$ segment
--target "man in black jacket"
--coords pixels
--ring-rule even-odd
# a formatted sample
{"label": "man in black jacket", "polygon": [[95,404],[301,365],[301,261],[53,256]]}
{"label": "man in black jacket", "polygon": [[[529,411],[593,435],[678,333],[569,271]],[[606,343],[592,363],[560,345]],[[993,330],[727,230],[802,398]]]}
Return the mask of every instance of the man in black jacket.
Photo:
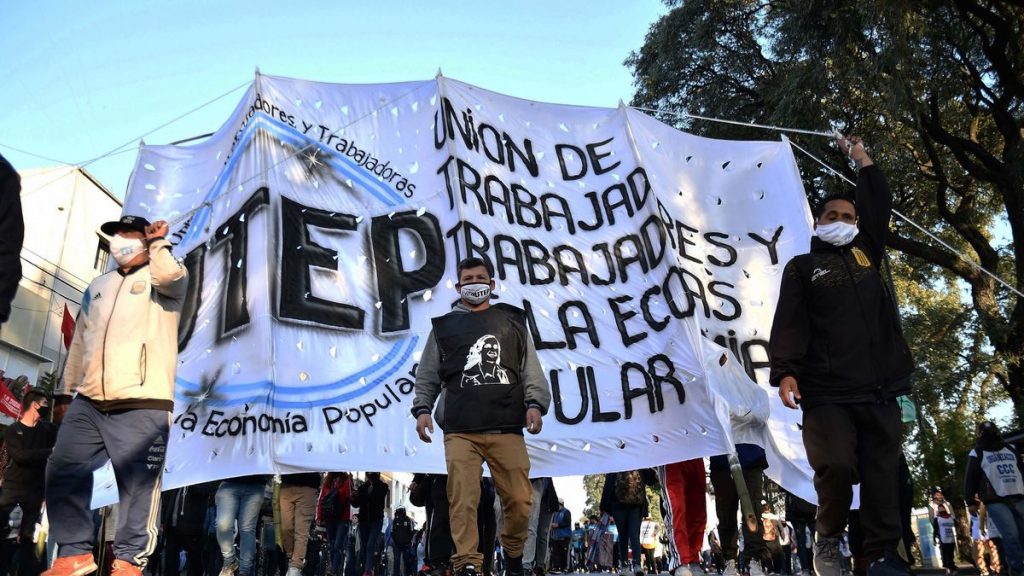
{"label": "man in black jacket", "polygon": [[19,175],[7,160],[0,155],[0,280],[0,324],[7,322],[11,309],[10,305],[16,294],[18,285],[22,275],[20,256],[24,235],[24,224],[20,200],[21,185]]}
{"label": "man in black jacket", "polygon": [[785,268],[770,340],[771,382],[788,408],[803,407],[803,437],[819,501],[814,566],[818,576],[840,575],[839,542],[850,508],[853,484],[861,484],[861,518],[866,558],[872,562],[871,575],[908,571],[896,552],[901,535],[897,496],[898,463],[901,450],[901,412],[895,398],[909,393],[913,361],[901,331],[894,299],[881,271],[893,199],[883,174],[873,163],[859,138],[839,141],[840,149],[854,161],[859,169],[856,198],[829,197],[818,206],[810,253],[794,257]]}
{"label": "man in black jacket", "polygon": [[39,519],[44,498],[44,481],[47,462],[56,441],[57,429],[48,419],[50,410],[49,401],[45,394],[36,390],[29,390],[23,398],[21,418],[5,431],[4,438],[11,462],[4,475],[2,492],[0,496],[0,519],[5,527],[11,511],[19,504],[23,513],[19,537],[21,555],[19,575],[33,576],[39,573],[38,561],[33,540],[35,526]]}

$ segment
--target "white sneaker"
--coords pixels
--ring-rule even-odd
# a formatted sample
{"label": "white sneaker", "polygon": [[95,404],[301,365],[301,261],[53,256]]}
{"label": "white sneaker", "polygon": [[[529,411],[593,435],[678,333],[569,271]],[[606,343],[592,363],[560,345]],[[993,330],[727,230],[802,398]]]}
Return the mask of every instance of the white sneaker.
{"label": "white sneaker", "polygon": [[737,565],[736,560],[727,560],[723,571],[722,576],[737,576],[738,574]]}
{"label": "white sneaker", "polygon": [[301,576],[301,569],[300,569],[296,567],[289,567],[289,568],[286,573],[286,576]]}
{"label": "white sneaker", "polygon": [[752,560],[749,565],[749,576],[765,576],[763,569],[759,562],[755,560]]}

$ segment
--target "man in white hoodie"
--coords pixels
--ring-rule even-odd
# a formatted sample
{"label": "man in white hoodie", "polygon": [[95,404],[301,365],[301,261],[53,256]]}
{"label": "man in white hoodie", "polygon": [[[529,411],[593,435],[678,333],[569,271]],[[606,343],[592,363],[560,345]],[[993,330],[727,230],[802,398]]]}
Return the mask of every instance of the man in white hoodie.
{"label": "man in white hoodie", "polygon": [[111,236],[110,250],[119,267],[93,280],[83,296],[82,305],[64,373],[65,393],[76,395],[64,419],[46,472],[46,500],[52,533],[59,547],[57,562],[42,576],[84,576],[98,569],[91,554],[96,543],[90,501],[93,473],[108,457],[112,462],[119,489],[119,528],[114,543],[113,576],[139,576],[156,546],[160,486],[173,401],[178,345],[178,322],[187,289],[187,270],[171,255],[167,222],[149,223],[146,219],[130,215],[103,225],[101,231]]}

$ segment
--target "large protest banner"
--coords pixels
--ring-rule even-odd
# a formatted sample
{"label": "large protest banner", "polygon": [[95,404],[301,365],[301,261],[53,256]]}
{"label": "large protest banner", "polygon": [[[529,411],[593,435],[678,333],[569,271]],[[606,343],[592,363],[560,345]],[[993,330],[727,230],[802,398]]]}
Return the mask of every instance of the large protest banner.
{"label": "large protest banner", "polygon": [[[442,471],[444,464],[441,442],[420,443],[410,414],[415,368],[433,317],[446,313],[457,298],[454,265],[467,255],[488,258],[496,268],[497,301],[523,308],[555,397],[542,434],[528,439],[535,474],[550,476],[610,471],[723,453],[732,441],[723,389],[748,386],[734,375],[763,376],[779,272],[787,259],[806,249],[811,226],[796,165],[787,142],[725,142],[684,134],[630,108],[589,108],[525,101],[448,79],[380,85],[338,85],[259,75],[223,128],[195,146],[142,146],[124,212],[173,221],[171,241],[191,272],[190,288],[181,322],[176,403],[164,481],[167,487],[244,474],[306,470]],[[725,369],[717,361],[723,351],[713,341],[736,354]]]}

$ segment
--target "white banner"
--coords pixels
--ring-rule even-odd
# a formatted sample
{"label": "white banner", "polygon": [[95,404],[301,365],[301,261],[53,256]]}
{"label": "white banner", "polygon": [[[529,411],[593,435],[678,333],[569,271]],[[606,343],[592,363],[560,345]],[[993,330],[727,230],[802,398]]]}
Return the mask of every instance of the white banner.
{"label": "white banner", "polygon": [[338,85],[259,75],[225,126],[200,145],[142,147],[126,201],[124,212],[173,221],[172,240],[191,273],[190,290],[181,324],[176,402],[165,479],[167,488],[241,474],[311,470],[443,471],[442,443],[421,444],[410,413],[416,364],[433,317],[446,313],[455,300],[455,263],[471,254],[489,259],[496,269],[498,301],[523,308],[555,396],[542,435],[527,438],[535,475],[553,476],[604,472],[724,453],[732,441],[724,392],[748,387],[715,361],[721,354],[700,333],[732,350],[750,375],[762,371],[780,271],[787,258],[806,249],[811,227],[797,169],[787,142],[721,142],[681,133],[631,109],[588,108],[523,101],[448,79],[381,85]]}

